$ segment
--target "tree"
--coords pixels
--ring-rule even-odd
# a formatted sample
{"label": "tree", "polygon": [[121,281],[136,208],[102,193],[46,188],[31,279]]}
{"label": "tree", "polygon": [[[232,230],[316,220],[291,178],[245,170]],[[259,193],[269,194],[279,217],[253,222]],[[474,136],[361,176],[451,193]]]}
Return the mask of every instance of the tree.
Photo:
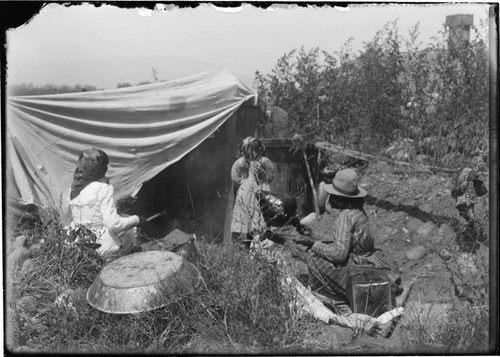
{"label": "tree", "polygon": [[[448,167],[457,167],[464,164],[473,156],[488,150],[488,72],[486,32],[478,27],[474,41],[454,43],[448,40],[448,29],[444,29],[431,45],[424,47],[418,39],[419,24],[410,30],[408,40],[400,36],[395,21],[387,23],[356,56],[350,47],[351,39],[337,52],[330,54],[317,48],[307,51],[303,48],[286,53],[278,59],[270,74],[256,73],[255,82],[259,94],[269,105],[278,106],[289,113],[289,138],[299,133],[306,142],[327,141],[370,153],[381,153],[395,140],[407,140],[414,145],[416,154],[423,153],[429,156],[432,164]],[[432,144],[432,150],[423,151],[428,143]]]}
{"label": "tree", "polygon": [[288,128],[289,134],[300,133],[306,139],[320,138],[326,139],[330,137],[330,127],[321,127],[321,119],[327,106],[323,107],[324,97],[324,82],[321,77],[322,69],[319,59],[319,49],[315,48],[307,52],[302,47],[294,58],[296,51],[291,51],[282,56],[272,70],[272,74],[266,76],[256,71],[256,85],[260,94],[268,104],[279,107],[288,112],[289,124]]}

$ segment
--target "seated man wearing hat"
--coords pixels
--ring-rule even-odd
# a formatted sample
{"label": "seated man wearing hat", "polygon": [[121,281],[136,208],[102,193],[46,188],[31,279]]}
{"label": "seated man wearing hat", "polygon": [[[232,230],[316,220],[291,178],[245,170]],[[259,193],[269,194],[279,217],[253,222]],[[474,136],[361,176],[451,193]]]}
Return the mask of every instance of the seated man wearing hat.
{"label": "seated man wearing hat", "polygon": [[311,230],[310,235],[315,239],[300,238],[295,241],[310,247],[306,256],[306,261],[308,266],[310,283],[312,290],[330,298],[334,302],[338,302],[345,307],[338,310],[342,312],[350,312],[346,306],[347,300],[347,289],[350,267],[358,261],[357,257],[371,254],[374,250],[374,242],[368,227],[368,217],[363,208],[366,191],[358,185],[358,177],[355,171],[350,168],[337,172],[331,184],[320,185],[329,194],[325,206],[326,213],[311,223]]}

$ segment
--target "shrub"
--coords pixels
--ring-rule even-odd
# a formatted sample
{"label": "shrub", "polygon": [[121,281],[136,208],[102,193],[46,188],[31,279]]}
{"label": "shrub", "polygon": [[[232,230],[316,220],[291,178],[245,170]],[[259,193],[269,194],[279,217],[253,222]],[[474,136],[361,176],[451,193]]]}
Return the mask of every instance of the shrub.
{"label": "shrub", "polygon": [[[280,57],[270,74],[256,73],[255,82],[259,93],[270,105],[279,107],[288,112],[289,126],[288,137],[298,133],[307,141],[329,141],[353,149],[373,153],[382,152],[393,140],[413,139],[416,153],[429,157],[429,164],[453,168],[471,164],[473,157],[480,156],[486,163],[488,148],[488,112],[489,108],[487,44],[485,24],[481,24],[476,30],[475,37],[469,42],[453,42],[449,40],[449,30],[446,26],[434,37],[434,42],[425,48],[419,40],[419,25],[414,26],[407,39],[399,35],[395,22],[388,22],[358,54],[353,53],[349,40],[340,51],[331,54],[318,49],[291,51]],[[262,134],[272,137],[274,130]]]}

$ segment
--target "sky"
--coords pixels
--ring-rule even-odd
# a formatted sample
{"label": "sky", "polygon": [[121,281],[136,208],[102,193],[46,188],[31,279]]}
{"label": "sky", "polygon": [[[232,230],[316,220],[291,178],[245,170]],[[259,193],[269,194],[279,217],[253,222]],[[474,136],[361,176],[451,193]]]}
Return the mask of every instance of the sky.
{"label": "sky", "polygon": [[287,52],[302,47],[307,50],[317,47],[331,53],[340,50],[351,37],[354,52],[361,51],[364,43],[372,40],[376,32],[389,22],[397,19],[400,36],[407,37],[409,29],[419,23],[421,32],[419,39],[427,44],[441,30],[447,15],[474,14],[474,26],[488,19],[488,3],[423,4],[375,4],[351,5],[347,8],[321,7],[300,7],[296,5],[278,5],[269,10],[245,4],[230,12],[210,4],[203,4],[194,9],[163,5],[152,11],[138,8],[126,9],[105,5],[98,7],[91,3],[68,7],[51,3],[24,25],[7,31],[7,84],[62,85],[93,85],[100,89],[116,88],[118,83],[136,84],[142,81],[153,81],[152,68],[156,69],[159,80],[173,79],[224,66],[251,85],[256,71],[269,74],[279,57]]}

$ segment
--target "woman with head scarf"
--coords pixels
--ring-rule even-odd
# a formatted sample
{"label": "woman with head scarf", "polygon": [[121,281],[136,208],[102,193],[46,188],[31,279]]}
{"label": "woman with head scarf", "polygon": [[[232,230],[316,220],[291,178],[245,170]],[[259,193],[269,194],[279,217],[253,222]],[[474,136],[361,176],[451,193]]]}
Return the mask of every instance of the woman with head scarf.
{"label": "woman with head scarf", "polygon": [[97,251],[101,253],[111,253],[117,251],[121,248],[128,249],[131,243],[131,235],[123,234],[135,226],[141,226],[144,222],[144,218],[137,216],[122,217],[117,212],[115,203],[113,186],[109,184],[109,179],[105,176],[108,168],[109,158],[105,152],[95,148],[83,151],[80,155],[77,162],[70,194],[70,205],[73,222],[72,226],[84,228],[91,231],[96,237],[96,243],[101,245]]}

